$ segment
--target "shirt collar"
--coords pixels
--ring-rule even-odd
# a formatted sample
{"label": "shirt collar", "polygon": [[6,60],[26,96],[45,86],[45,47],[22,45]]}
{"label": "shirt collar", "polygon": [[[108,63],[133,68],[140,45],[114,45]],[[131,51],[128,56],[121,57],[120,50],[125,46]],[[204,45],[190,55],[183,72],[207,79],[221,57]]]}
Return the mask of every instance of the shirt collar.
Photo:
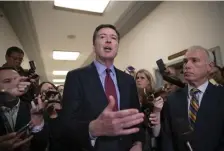
{"label": "shirt collar", "polygon": [[[207,87],[209,82],[207,81],[198,87],[197,88],[199,91],[200,89],[200,93],[204,93]],[[188,93],[190,96],[190,92],[193,87],[194,89],[194,87],[188,84]]]}
{"label": "shirt collar", "polygon": [[7,107],[3,106],[1,107],[2,111],[4,111],[17,110],[19,108],[20,104],[20,99],[18,99],[18,103],[11,109]]}
{"label": "shirt collar", "polygon": [[[101,75],[104,73],[106,72],[104,71],[108,68],[107,67],[99,62],[100,61],[94,60],[94,63],[96,67],[98,74]],[[111,71],[114,76],[115,74],[115,70],[114,65],[111,65],[109,68]]]}

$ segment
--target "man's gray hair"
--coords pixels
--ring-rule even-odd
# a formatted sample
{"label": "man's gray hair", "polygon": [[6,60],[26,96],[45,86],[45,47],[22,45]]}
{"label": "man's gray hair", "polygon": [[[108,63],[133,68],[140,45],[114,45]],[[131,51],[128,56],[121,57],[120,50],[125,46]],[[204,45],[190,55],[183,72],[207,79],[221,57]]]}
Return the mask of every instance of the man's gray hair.
{"label": "man's gray hair", "polygon": [[214,62],[214,56],[212,52],[211,51],[207,51],[209,50],[201,46],[191,46],[190,49],[189,47],[187,51],[192,51],[201,50],[205,51],[208,57],[208,61],[209,63]]}

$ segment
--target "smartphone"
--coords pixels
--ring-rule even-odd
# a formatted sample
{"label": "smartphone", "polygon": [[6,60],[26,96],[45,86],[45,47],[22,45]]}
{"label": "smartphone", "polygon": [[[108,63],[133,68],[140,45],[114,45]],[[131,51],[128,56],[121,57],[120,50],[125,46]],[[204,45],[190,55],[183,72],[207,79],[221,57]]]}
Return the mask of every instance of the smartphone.
{"label": "smartphone", "polygon": [[19,138],[24,139],[28,138],[31,134],[31,130],[29,122],[28,124],[27,124],[18,130],[16,135],[18,135],[16,136],[20,135]]}
{"label": "smartphone", "polygon": [[17,135],[21,133],[30,129],[30,124],[29,123],[27,124],[21,128],[17,131]]}
{"label": "smartphone", "polygon": [[162,59],[160,59],[156,61],[158,67],[161,74],[165,74],[164,73],[166,69],[165,65]]}

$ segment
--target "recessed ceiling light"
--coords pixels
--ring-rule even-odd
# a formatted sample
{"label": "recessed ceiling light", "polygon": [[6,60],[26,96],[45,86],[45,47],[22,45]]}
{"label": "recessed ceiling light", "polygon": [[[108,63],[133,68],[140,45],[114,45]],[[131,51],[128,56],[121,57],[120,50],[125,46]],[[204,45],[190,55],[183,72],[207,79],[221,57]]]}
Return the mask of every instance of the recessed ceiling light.
{"label": "recessed ceiling light", "polygon": [[75,60],[79,57],[80,53],[79,52],[67,51],[53,51],[53,59],[58,60]]}
{"label": "recessed ceiling light", "polygon": [[62,84],[53,84],[57,87],[61,85],[64,85]]}
{"label": "recessed ceiling light", "polygon": [[53,75],[67,75],[68,71],[53,71]]}
{"label": "recessed ceiling light", "polygon": [[99,13],[103,13],[108,4],[109,4],[110,0],[54,0],[54,5],[59,7],[63,7],[71,9],[74,9],[86,11]]}
{"label": "recessed ceiling light", "polygon": [[56,83],[61,83],[65,82],[65,79],[53,79],[53,82]]}

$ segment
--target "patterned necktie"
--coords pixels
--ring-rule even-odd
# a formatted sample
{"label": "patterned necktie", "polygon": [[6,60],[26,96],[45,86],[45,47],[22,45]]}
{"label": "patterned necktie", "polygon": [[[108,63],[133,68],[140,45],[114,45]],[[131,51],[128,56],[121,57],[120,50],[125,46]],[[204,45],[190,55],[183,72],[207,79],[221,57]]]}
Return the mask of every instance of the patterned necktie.
{"label": "patterned necktie", "polygon": [[194,129],[195,124],[198,110],[199,108],[199,102],[197,96],[196,98],[196,94],[200,92],[201,91],[195,88],[193,88],[190,90],[190,94],[192,97],[190,102],[189,111],[189,119],[191,128]]}
{"label": "patterned necktie", "polygon": [[111,94],[114,98],[116,102],[115,106],[114,111],[117,111],[118,109],[117,101],[117,97],[115,85],[110,75],[111,70],[110,69],[106,69],[105,85],[105,92],[108,99],[109,99],[109,97]]}

